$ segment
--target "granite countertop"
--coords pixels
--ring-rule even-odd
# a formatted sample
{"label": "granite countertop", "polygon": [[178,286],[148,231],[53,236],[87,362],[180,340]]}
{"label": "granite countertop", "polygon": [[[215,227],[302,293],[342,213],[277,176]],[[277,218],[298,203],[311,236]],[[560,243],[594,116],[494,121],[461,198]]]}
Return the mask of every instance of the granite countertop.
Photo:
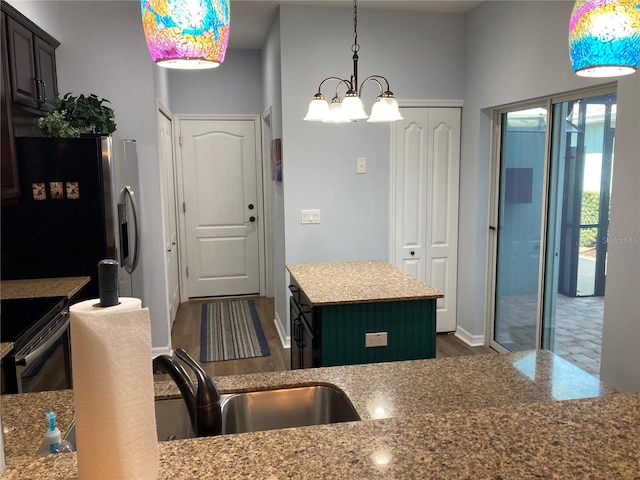
{"label": "granite countertop", "polygon": [[287,265],[287,268],[313,305],[325,305],[347,303],[356,303],[444,298],[443,293],[428,285],[385,261],[374,260],[366,261],[317,263]]}
{"label": "granite countertop", "polygon": [[78,277],[69,277],[15,280],[4,280],[0,281],[0,299],[32,298],[43,297],[64,296],[71,298],[79,292],[83,287],[89,283],[91,277],[85,276]]}
{"label": "granite countertop", "polygon": [[0,344],[0,359],[3,359],[13,348],[14,344],[11,342],[3,342],[1,343]]}
{"label": "granite countertop", "polygon": [[[245,479],[319,479],[394,479],[409,478],[448,479],[587,479],[637,479],[640,471],[640,394],[620,394],[601,398],[495,407],[482,410],[457,410],[444,416],[427,412],[417,417],[347,423],[160,443],[158,479],[174,480],[204,478]],[[11,462],[2,479],[77,479],[76,453],[43,458],[23,457]]]}
{"label": "granite countertop", "polygon": [[[400,478],[404,477],[441,478],[525,478],[537,475],[548,478],[634,478],[640,471],[640,394],[618,394],[591,376],[549,352],[539,351],[320,368],[215,378],[222,393],[298,385],[331,384],[345,392],[364,421],[160,443],[160,478],[211,478],[215,474],[230,478]],[[68,478],[76,476],[76,453],[42,458],[32,457],[40,442],[45,407],[57,411],[60,430],[68,429],[73,414],[70,390],[1,396],[7,466],[6,478]],[[172,382],[157,382],[156,397],[178,397],[178,389]]]}

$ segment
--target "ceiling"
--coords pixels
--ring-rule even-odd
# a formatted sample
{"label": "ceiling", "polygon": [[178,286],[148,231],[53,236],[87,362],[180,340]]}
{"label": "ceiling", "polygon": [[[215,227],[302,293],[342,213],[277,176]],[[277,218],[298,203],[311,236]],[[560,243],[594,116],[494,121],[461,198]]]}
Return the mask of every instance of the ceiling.
{"label": "ceiling", "polygon": [[[290,4],[316,6],[349,7],[353,4],[352,0],[280,0],[276,1],[266,0],[230,0],[231,12],[231,23],[229,43],[229,48],[236,49],[258,49],[262,47],[277,11],[279,5]],[[359,0],[358,9],[386,9],[412,11],[422,11],[446,13],[465,13],[481,3],[481,1],[443,0],[411,0],[407,1],[397,0]]]}

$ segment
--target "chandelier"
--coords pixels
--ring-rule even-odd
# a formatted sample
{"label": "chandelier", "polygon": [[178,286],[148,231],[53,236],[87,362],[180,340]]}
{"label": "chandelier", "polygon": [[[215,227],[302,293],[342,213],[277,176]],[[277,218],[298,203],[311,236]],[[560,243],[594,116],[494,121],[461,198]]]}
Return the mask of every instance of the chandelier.
{"label": "chandelier", "polygon": [[604,77],[625,75],[635,72],[640,66],[640,2],[636,0],[577,0],[574,5],[569,24],[569,50],[573,69],[577,75],[589,77]]}
{"label": "chandelier", "polygon": [[[358,43],[357,22],[357,0],[353,0],[353,8],[354,42],[351,48],[353,55],[353,72],[349,80],[342,79],[338,77],[332,76],[325,78],[320,84],[317,92],[314,96],[304,120],[309,121],[321,121],[325,123],[347,123],[368,118],[367,122],[389,122],[401,120],[398,104],[390,90],[389,83],[386,78],[380,75],[369,75],[358,87],[358,54],[360,47]],[[360,96],[363,86],[368,82],[372,82],[378,85],[380,93],[372,107],[370,116],[366,115]],[[329,106],[321,91],[324,84],[329,81],[337,81],[336,90]],[[340,87],[345,87],[346,91],[342,99],[339,94]]]}
{"label": "chandelier", "polygon": [[141,0],[141,10],[143,27],[149,51],[152,58],[159,66],[177,69],[204,69],[217,67],[223,62],[228,44],[230,15],[229,0]]}

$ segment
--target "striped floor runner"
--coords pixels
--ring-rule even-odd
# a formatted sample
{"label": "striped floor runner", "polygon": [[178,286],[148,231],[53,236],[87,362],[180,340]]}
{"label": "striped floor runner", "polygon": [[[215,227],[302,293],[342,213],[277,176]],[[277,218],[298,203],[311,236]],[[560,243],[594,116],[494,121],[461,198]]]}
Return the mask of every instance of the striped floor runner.
{"label": "striped floor runner", "polygon": [[271,354],[261,326],[254,301],[250,300],[238,300],[202,304],[200,362],[209,362],[266,356]]}

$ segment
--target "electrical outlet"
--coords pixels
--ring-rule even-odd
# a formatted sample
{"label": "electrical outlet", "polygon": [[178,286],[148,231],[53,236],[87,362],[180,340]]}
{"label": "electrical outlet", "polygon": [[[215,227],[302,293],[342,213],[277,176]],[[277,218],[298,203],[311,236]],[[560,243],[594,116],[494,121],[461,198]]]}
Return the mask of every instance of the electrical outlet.
{"label": "electrical outlet", "polygon": [[387,332],[378,332],[374,333],[365,333],[365,347],[369,348],[370,347],[383,347],[388,345]]}

